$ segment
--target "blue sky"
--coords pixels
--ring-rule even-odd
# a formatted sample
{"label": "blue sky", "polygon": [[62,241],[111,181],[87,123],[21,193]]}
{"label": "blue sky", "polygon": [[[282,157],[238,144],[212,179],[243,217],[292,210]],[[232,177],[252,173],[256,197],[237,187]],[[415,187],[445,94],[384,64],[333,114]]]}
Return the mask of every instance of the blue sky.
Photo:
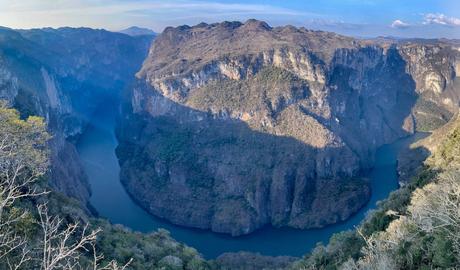
{"label": "blue sky", "polygon": [[227,20],[237,20],[242,21],[252,18],[264,20],[274,26],[289,24],[311,28],[338,32],[343,34],[366,37],[384,36],[419,37],[431,38],[435,37],[460,38],[460,0],[295,0],[273,0],[269,1],[253,0],[213,0],[209,1],[197,0],[81,0],[0,0],[0,25],[15,28],[57,27],[64,26],[83,26],[113,30],[118,30],[134,25],[150,28],[160,33],[167,26],[175,26],[185,24],[193,25],[202,22],[217,22]]}

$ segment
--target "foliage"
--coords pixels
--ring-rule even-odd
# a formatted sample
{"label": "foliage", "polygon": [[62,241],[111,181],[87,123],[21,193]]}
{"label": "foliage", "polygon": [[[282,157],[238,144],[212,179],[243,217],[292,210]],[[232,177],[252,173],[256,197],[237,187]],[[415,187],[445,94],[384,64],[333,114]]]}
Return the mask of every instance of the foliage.
{"label": "foliage", "polygon": [[415,113],[416,123],[417,121],[417,131],[426,132],[434,130],[444,125],[452,118],[453,114],[444,108],[443,108],[435,103],[424,98],[420,97],[417,101],[413,109]]}
{"label": "foliage", "polygon": [[5,103],[1,102],[0,105],[0,260],[0,268],[17,268],[29,261],[29,247],[26,246],[27,240],[25,237],[31,223],[31,216],[28,210],[18,207],[18,201],[24,198],[43,195],[44,191],[39,190],[36,184],[37,180],[46,173],[48,164],[48,154],[46,150],[46,143],[49,137],[45,130],[46,128],[42,119],[35,117],[30,117],[26,120],[21,120],[17,111],[12,109],[7,108]]}
{"label": "foliage", "polygon": [[442,167],[460,167],[460,127],[456,127],[448,136],[447,140],[440,146],[437,152],[433,155],[432,160],[435,166]]}
{"label": "foliage", "polygon": [[[42,270],[69,269],[117,270],[130,269],[173,269],[173,262],[175,269],[200,270],[210,267],[195,250],[173,240],[165,230],[147,235],[132,232],[120,226],[114,226],[103,220],[90,220],[73,200],[51,190],[45,190],[46,184],[41,179],[45,178],[48,170],[48,151],[47,142],[50,137],[46,131],[46,126],[43,119],[31,116],[23,121],[16,110],[7,108],[6,103],[0,103],[0,265],[0,269],[38,269]],[[122,262],[122,264],[116,263],[112,258]],[[101,251],[106,253],[104,258]]]}
{"label": "foliage", "polygon": [[294,100],[298,99],[305,98],[309,92],[307,83],[289,71],[280,68],[272,67],[264,67],[253,76],[249,77],[244,80],[236,80],[224,79],[211,82],[204,86],[191,92],[186,103],[193,108],[205,111],[209,109],[217,111],[238,111],[245,112],[263,110],[267,110],[274,114],[278,113]]}
{"label": "foliage", "polygon": [[107,221],[99,219],[93,221],[93,225],[102,229],[97,242],[97,248],[109,258],[117,258],[117,261],[126,262],[133,258],[132,262],[130,266],[134,269],[161,269],[160,261],[165,264],[164,257],[173,258],[177,262],[181,262],[182,267],[179,269],[196,270],[200,270],[209,269],[209,266],[205,260],[201,258],[198,252],[194,249],[177,242],[171,238],[168,231],[162,230],[148,234],[136,233],[129,230],[119,225],[110,225]]}
{"label": "foliage", "polygon": [[383,263],[392,266],[386,269],[428,269],[439,268],[443,269],[454,268],[460,264],[460,171],[453,171],[441,174],[436,181],[414,191],[409,205],[407,214],[400,216],[389,224],[386,230],[375,233],[368,237],[363,235],[366,245],[363,250],[363,255],[355,264],[355,269],[381,269],[377,267]]}
{"label": "foliage", "polygon": [[[356,230],[334,235],[327,246],[321,245],[294,265],[294,270],[302,267],[306,269],[414,269],[453,268],[460,265],[460,251],[459,247],[460,227],[460,171],[459,162],[460,150],[460,126],[456,125],[441,143],[437,149],[428,159],[421,171],[414,177],[410,183],[391,193],[388,198],[378,203],[378,207],[368,215]],[[344,243],[339,250],[333,248],[337,243],[336,239],[342,239]],[[346,245],[348,239],[353,239],[350,244]]]}

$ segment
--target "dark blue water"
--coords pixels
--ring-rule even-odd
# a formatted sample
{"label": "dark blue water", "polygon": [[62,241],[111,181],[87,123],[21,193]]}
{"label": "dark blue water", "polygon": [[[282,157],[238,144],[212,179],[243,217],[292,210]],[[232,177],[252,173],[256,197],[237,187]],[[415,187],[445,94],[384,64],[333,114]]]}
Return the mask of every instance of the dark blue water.
{"label": "dark blue water", "polygon": [[117,141],[114,133],[115,119],[114,110],[102,109],[95,114],[88,129],[84,132],[77,145],[78,150],[91,185],[92,192],[91,203],[102,217],[109,219],[112,223],[121,224],[140,232],[150,232],[160,228],[169,230],[173,238],[195,248],[207,258],[214,258],[225,252],[248,251],[275,256],[279,255],[302,256],[313,248],[317,242],[327,243],[332,234],[345,230],[352,229],[359,224],[369,210],[375,207],[376,202],[387,197],[390,192],[398,188],[396,162],[398,150],[403,146],[415,140],[415,136],[410,138],[400,140],[392,144],[384,146],[377,150],[375,167],[370,173],[372,196],[368,204],[356,214],[345,222],[320,229],[305,230],[265,228],[249,235],[235,238],[226,235],[176,226],[150,215],[132,201],[125,191],[119,180],[119,173],[120,169],[114,152],[117,145]]}

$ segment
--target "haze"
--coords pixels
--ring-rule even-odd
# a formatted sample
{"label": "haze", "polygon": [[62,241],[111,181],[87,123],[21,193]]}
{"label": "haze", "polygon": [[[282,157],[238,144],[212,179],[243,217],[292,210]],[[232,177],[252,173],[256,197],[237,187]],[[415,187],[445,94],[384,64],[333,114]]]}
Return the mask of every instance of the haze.
{"label": "haze", "polygon": [[447,38],[460,38],[460,2],[455,0],[424,0],[409,0],[405,1],[393,0],[363,0],[287,1],[262,1],[258,0],[238,1],[233,0],[211,1],[176,0],[170,1],[138,0],[84,0],[80,1],[60,0],[0,0],[0,26],[23,29],[61,26],[102,28],[113,30],[119,30],[134,25],[152,29],[159,33],[167,26],[175,26],[185,24],[193,25],[201,22],[236,21],[244,21],[250,18],[264,20],[273,25],[284,25],[289,24],[316,29],[326,30],[359,37],[393,36],[402,37]]}

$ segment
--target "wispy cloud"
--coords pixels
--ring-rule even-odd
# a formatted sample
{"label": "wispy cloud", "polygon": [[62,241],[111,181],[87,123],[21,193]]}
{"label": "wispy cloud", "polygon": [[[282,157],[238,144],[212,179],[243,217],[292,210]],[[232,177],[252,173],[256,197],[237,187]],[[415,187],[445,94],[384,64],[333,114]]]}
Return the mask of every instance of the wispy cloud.
{"label": "wispy cloud", "polygon": [[393,28],[400,29],[405,29],[410,27],[411,25],[407,23],[403,22],[403,21],[398,19],[398,20],[393,21],[391,25],[389,25]]}
{"label": "wispy cloud", "polygon": [[[150,12],[154,13],[173,12],[173,13],[184,12],[191,14],[198,12],[212,11],[214,13],[256,14],[281,15],[294,16],[301,16],[318,15],[313,13],[302,12],[286,8],[263,4],[222,3],[216,2],[186,0],[166,2],[167,1],[151,1],[147,2],[142,0],[128,1],[113,0],[91,1],[87,0],[81,1],[57,0],[53,1],[49,0],[44,0],[38,5],[27,4],[27,2],[35,3],[38,1],[28,0],[23,0],[16,4],[3,5],[1,13],[33,13],[31,14],[44,13],[48,14],[53,13],[65,14],[64,13],[78,14],[82,13],[87,14],[112,14],[112,15],[125,13]],[[0,5],[6,0],[0,0]]]}
{"label": "wispy cloud", "polygon": [[460,26],[460,19],[458,18],[446,16],[446,15],[438,13],[430,13],[424,15],[424,19],[423,24],[428,25],[433,24],[437,25],[454,26]]}
{"label": "wispy cloud", "polygon": [[134,24],[138,23],[148,26],[144,24],[151,24],[159,30],[163,27],[170,24],[180,24],[186,22],[194,23],[199,20],[209,20],[216,21],[255,17],[278,17],[289,18],[322,17],[319,14],[282,7],[274,4],[226,3],[217,1],[183,0],[168,1],[158,0],[134,0],[130,1],[122,0],[83,0],[79,1],[63,0],[24,0],[18,1],[0,0],[0,24],[17,24],[20,28],[32,19],[43,24],[47,23],[54,27],[60,22],[67,22],[67,24],[84,23],[89,26],[117,28],[121,21],[130,21]]}
{"label": "wispy cloud", "polygon": [[[16,28],[51,27],[70,26],[76,27],[85,26],[96,28],[106,28],[110,30],[117,30],[134,25],[150,28],[160,33],[165,27],[186,24],[192,25],[202,22],[218,22],[226,20],[231,21],[235,20],[242,21],[252,18],[264,20],[274,26],[290,24],[316,29],[338,32],[344,34],[358,36],[395,35],[414,36],[435,36],[460,37],[460,23],[459,0],[447,0],[451,5],[435,5],[436,0],[431,0],[423,5],[416,0],[401,1],[397,0],[328,0],[320,1],[238,0],[77,0],[0,0],[0,25]],[[397,13],[398,18],[393,17]]]}
{"label": "wispy cloud", "polygon": [[338,20],[328,19],[319,18],[317,19],[309,19],[304,22],[307,26],[315,28],[336,29],[358,30],[368,26],[370,25],[366,23],[350,23],[342,20]]}

